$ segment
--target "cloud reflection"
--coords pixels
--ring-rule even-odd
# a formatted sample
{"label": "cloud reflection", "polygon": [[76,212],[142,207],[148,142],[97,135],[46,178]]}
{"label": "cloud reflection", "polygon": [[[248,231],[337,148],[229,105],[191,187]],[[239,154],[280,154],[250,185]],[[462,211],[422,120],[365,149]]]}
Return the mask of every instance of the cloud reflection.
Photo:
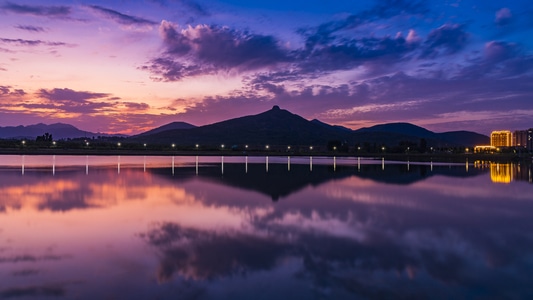
{"label": "cloud reflection", "polygon": [[[271,210],[260,210],[251,206],[234,206],[247,215],[240,228],[227,228],[220,226],[199,229],[174,220],[156,223],[139,236],[156,251],[159,261],[157,277],[161,282],[190,281],[196,285],[207,280],[223,280],[240,276],[243,280],[260,272],[282,270],[291,262],[297,264],[296,270],[286,276],[292,281],[302,281],[310,283],[316,293],[325,297],[332,291],[348,293],[338,298],[360,297],[406,299],[445,299],[478,295],[482,298],[505,298],[511,296],[506,291],[510,289],[520,294],[528,293],[527,281],[533,274],[530,259],[533,252],[533,236],[525,229],[533,226],[531,215],[533,203],[520,197],[510,199],[503,193],[467,193],[468,199],[456,193],[445,192],[456,187],[478,190],[474,182],[487,180],[486,176],[468,178],[442,177],[411,183],[408,188],[402,185],[388,185],[351,176],[340,180],[334,184],[304,188],[287,199],[276,203]],[[204,194],[207,199],[218,199],[215,195]]]}

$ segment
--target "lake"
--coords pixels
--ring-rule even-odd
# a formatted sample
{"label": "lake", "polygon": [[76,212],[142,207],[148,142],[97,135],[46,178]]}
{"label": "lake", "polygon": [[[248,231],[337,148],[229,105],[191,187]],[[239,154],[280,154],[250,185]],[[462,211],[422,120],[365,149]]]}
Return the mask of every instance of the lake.
{"label": "lake", "polygon": [[531,165],[482,162],[448,163],[391,162],[377,159],[317,157],[231,157],[55,156],[13,156],[0,156],[0,299],[34,299],[49,298],[72,299],[533,299],[533,185]]}

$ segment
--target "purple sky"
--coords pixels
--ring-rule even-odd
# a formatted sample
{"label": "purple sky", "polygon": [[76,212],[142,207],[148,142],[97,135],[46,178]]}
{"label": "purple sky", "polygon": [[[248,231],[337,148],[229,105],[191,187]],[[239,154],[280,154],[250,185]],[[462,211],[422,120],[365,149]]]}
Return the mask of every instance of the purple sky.
{"label": "purple sky", "polygon": [[356,128],[391,122],[410,122],[434,131],[471,130],[486,134],[493,130],[506,129],[512,130],[533,128],[533,3],[529,0],[497,1],[420,1],[398,0],[370,1],[280,0],[260,1],[228,0],[218,1],[184,0],[106,1],[0,1],[0,126],[63,122],[72,124],[84,130],[117,133],[136,133],[174,121],[182,121],[203,125],[239,116],[260,113],[276,105],[309,119],[317,118],[327,123]]}

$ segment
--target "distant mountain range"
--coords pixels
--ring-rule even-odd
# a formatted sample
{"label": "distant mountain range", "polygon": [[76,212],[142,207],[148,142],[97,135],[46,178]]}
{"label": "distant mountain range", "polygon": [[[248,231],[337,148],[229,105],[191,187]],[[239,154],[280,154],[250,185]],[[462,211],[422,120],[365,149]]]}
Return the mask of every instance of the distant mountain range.
{"label": "distant mountain range", "polygon": [[167,124],[153,129],[140,134],[137,136],[143,136],[150,135],[169,130],[184,129],[191,129],[197,127],[197,126],[184,122],[173,122],[168,124]]}
{"label": "distant mountain range", "polygon": [[167,144],[192,145],[196,144],[207,145],[242,145],[246,144],[253,145],[325,145],[329,142],[334,141],[344,142],[351,145],[366,143],[372,143],[393,146],[405,141],[419,143],[422,138],[426,140],[428,146],[470,146],[489,143],[489,137],[474,132],[460,131],[436,133],[415,125],[407,123],[392,123],[354,130],[345,127],[332,125],[316,120],[310,121],[288,111],[275,106],[271,110],[255,115],[246,116],[198,127],[186,123],[182,124],[172,123],[130,138],[131,141],[158,144]]}
{"label": "distant mountain range", "polygon": [[[406,142],[418,144],[421,139],[425,139],[428,146],[471,146],[489,143],[489,137],[478,133],[467,131],[459,131],[436,133],[409,123],[392,123],[354,130],[345,127],[328,124],[315,119],[310,121],[288,111],[275,106],[272,109],[256,115],[245,116],[199,127],[183,122],[173,122],[128,138],[130,142],[157,144],[174,144],[188,146],[199,144],[203,146],[218,146],[224,143],[228,147],[235,145],[298,145],[309,145],[324,146],[333,141],[350,145],[367,144],[394,146]],[[122,135],[112,135],[82,131],[69,124],[58,123],[47,125],[41,123],[37,125],[9,127],[0,127],[0,138],[24,138],[33,139],[47,132],[51,134],[55,140],[61,139],[85,137],[90,138],[101,136],[115,136],[126,137]]]}
{"label": "distant mountain range", "polygon": [[48,133],[52,135],[54,140],[85,137],[90,138],[101,136],[124,136],[122,135],[111,135],[100,133],[96,133],[80,130],[72,125],[61,123],[56,123],[48,125],[41,123],[33,125],[25,126],[14,126],[0,127],[0,138],[9,139],[34,139],[38,136],[42,136],[43,134]]}

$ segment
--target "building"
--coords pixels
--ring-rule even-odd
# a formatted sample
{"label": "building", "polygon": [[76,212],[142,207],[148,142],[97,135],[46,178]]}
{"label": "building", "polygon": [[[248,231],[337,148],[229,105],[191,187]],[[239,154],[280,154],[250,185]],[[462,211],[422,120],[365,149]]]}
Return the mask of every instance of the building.
{"label": "building", "polygon": [[513,132],[513,146],[520,147],[527,147],[527,141],[528,131],[526,130],[518,130]]}
{"label": "building", "polygon": [[496,147],[509,147],[513,146],[513,140],[511,131],[507,130],[504,130],[500,131],[493,131],[491,134],[491,146]]}
{"label": "building", "polygon": [[518,130],[513,133],[513,146],[526,148],[527,150],[532,151],[533,151],[533,128],[531,128],[527,130]]}
{"label": "building", "polygon": [[533,152],[533,128],[529,128],[527,131],[527,135],[526,148],[528,151]]}
{"label": "building", "polygon": [[479,145],[474,147],[474,153],[493,153],[497,151],[497,148],[493,146],[487,145]]}

